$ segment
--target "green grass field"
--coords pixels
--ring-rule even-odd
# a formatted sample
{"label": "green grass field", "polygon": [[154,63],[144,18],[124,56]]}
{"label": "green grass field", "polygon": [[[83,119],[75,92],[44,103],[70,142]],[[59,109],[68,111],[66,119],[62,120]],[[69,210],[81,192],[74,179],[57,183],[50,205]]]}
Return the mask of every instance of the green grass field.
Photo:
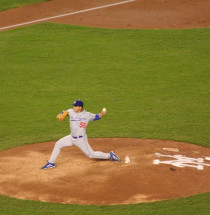
{"label": "green grass field", "polygon": [[27,4],[37,3],[45,1],[50,1],[48,0],[0,0],[0,11],[6,10],[19,7],[22,6],[29,5]]}
{"label": "green grass field", "polygon": [[[91,28],[45,23],[0,33],[0,75],[1,94],[0,113],[1,123],[0,150],[3,150],[30,143],[55,140],[69,133],[68,120],[58,124],[55,117],[61,110],[69,108],[74,100],[78,98],[84,100],[86,110],[97,113],[105,106],[109,114],[100,121],[90,124],[87,130],[89,137],[131,137],[165,139],[183,141],[210,147],[209,125],[210,121],[209,97],[210,63],[210,29],[166,30],[116,30]],[[182,215],[208,215],[210,210],[210,193],[200,195],[183,199],[144,204],[120,206],[83,206],[43,203],[19,200],[0,196],[0,214],[10,215],[17,214],[103,214],[156,214],[167,215],[171,214]]]}

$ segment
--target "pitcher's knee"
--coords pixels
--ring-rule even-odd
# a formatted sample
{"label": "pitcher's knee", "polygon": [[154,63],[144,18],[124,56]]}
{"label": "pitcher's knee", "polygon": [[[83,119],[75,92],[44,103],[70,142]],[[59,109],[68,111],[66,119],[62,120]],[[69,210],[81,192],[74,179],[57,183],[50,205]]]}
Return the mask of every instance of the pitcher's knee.
{"label": "pitcher's knee", "polygon": [[95,158],[92,154],[88,154],[87,156],[92,159]]}
{"label": "pitcher's knee", "polygon": [[61,149],[64,147],[62,143],[58,141],[58,142],[55,143],[55,147]]}
{"label": "pitcher's knee", "polygon": [[96,158],[96,156],[94,152],[92,153],[85,154],[88,155],[86,156],[92,159]]}

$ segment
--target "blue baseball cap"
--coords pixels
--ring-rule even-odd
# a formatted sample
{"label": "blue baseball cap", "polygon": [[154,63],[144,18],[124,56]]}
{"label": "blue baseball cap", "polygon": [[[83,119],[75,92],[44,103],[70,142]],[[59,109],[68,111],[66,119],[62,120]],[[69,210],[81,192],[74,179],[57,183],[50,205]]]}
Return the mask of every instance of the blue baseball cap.
{"label": "blue baseball cap", "polygon": [[75,100],[73,104],[71,105],[75,106],[79,106],[83,107],[84,103],[80,100]]}

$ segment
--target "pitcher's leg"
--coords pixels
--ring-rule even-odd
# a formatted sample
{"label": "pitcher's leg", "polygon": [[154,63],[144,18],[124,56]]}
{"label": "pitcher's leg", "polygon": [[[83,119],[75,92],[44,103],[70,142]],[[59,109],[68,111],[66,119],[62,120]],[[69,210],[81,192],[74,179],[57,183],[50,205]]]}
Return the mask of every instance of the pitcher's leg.
{"label": "pitcher's leg", "polygon": [[83,153],[90,158],[101,159],[108,159],[106,160],[110,159],[110,153],[106,153],[99,151],[94,151],[91,147],[88,142],[87,137],[84,137],[84,139],[74,144],[76,145],[76,146],[80,148]]}
{"label": "pitcher's leg", "polygon": [[66,136],[62,138],[56,142],[50,158],[49,161],[51,163],[55,163],[56,160],[59,155],[62,148],[65,147],[69,146],[73,146],[71,138],[71,135],[67,135],[69,136]]}

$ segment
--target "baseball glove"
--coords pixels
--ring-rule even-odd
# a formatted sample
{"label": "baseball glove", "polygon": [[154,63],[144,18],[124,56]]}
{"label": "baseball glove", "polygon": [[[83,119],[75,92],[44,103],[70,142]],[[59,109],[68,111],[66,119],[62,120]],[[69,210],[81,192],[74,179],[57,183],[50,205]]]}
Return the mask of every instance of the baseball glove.
{"label": "baseball glove", "polygon": [[64,111],[66,110],[63,111],[56,116],[58,117],[56,117],[58,121],[63,121],[68,115],[68,111]]}

